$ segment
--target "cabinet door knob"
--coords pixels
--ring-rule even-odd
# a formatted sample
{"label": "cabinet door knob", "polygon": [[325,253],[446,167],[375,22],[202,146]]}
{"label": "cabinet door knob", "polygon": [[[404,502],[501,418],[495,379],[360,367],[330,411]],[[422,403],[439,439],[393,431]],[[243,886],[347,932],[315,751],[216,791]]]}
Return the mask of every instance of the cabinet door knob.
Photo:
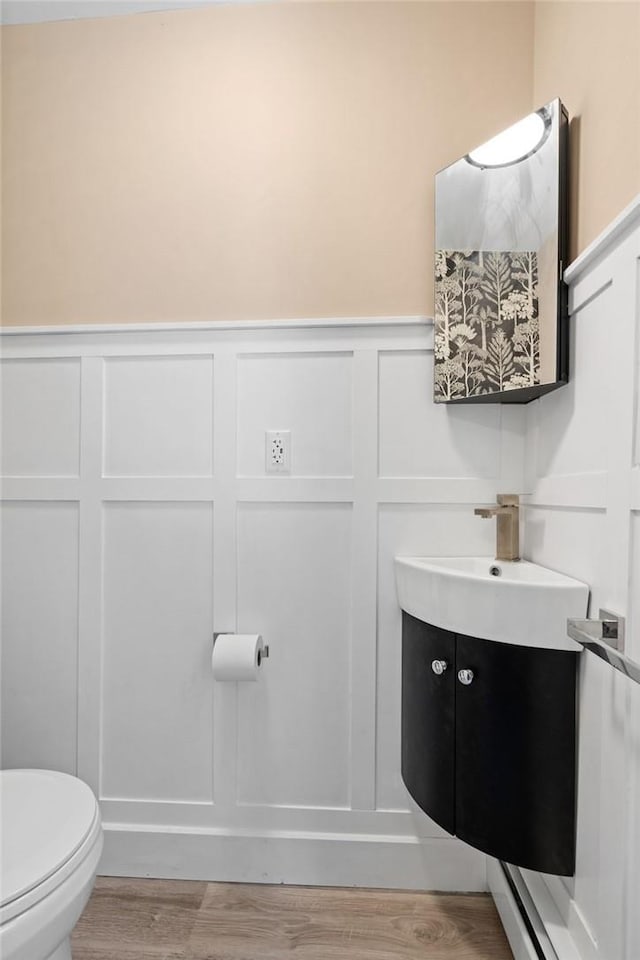
{"label": "cabinet door knob", "polygon": [[442,660],[434,659],[431,664],[432,670],[436,675],[441,675],[447,670],[448,664],[446,660]]}
{"label": "cabinet door knob", "polygon": [[458,671],[458,680],[464,685],[469,685],[473,682],[474,676],[473,670],[469,669],[462,669]]}

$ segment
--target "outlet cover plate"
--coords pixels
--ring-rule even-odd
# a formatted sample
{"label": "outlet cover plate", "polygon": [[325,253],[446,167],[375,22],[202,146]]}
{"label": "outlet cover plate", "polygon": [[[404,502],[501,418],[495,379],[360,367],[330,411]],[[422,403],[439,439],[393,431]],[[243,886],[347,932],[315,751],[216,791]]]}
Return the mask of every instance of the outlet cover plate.
{"label": "outlet cover plate", "polygon": [[265,470],[267,474],[289,474],[291,469],[291,430],[267,430],[265,433]]}

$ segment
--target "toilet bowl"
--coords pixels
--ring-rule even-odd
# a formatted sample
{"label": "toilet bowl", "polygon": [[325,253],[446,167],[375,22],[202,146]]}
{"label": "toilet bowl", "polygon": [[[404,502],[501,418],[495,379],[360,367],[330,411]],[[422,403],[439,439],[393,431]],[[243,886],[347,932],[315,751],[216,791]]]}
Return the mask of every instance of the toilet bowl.
{"label": "toilet bowl", "polygon": [[45,770],[7,770],[0,773],[0,957],[4,960],[71,960],[70,935],[91,893],[103,845],[103,837],[98,805],[90,788],[78,779],[63,773]]}

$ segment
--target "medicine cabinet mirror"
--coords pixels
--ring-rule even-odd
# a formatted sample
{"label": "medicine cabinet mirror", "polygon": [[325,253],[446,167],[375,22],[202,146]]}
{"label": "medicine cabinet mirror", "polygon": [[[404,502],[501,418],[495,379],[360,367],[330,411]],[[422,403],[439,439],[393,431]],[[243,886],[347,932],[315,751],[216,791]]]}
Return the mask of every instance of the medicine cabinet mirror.
{"label": "medicine cabinet mirror", "polygon": [[562,277],[567,258],[567,174],[568,116],[561,102],[557,98],[438,173],[435,179],[435,298],[434,401],[439,402],[480,402],[525,403],[568,382],[568,335],[567,292]]}

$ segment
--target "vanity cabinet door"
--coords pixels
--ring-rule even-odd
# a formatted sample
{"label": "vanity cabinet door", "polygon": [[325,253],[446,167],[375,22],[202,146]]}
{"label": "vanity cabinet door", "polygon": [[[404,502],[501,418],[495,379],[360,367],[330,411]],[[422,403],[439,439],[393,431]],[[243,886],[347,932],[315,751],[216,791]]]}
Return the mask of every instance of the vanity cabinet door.
{"label": "vanity cabinet door", "polygon": [[[450,833],[455,833],[454,778],[455,774],[455,634],[424,623],[403,611],[402,644],[402,776],[409,792],[418,804],[429,816]],[[447,664],[441,673],[434,672],[433,665],[437,660]]]}
{"label": "vanity cabinet door", "polygon": [[[498,643],[457,635],[456,658],[456,714],[455,833],[466,842],[501,860],[546,873],[568,875],[574,873],[575,829],[575,715],[576,653],[548,650]],[[472,670],[473,678],[465,684],[457,678],[460,670]]]}

